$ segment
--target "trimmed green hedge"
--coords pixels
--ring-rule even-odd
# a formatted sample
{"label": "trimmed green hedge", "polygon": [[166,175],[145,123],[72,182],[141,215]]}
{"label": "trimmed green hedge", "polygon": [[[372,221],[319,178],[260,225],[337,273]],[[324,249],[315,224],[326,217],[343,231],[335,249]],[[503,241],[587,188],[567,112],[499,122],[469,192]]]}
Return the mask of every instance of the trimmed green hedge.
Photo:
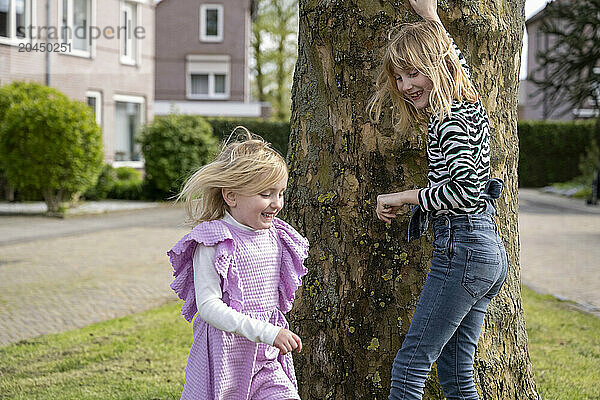
{"label": "trimmed green hedge", "polygon": [[555,183],[568,181],[580,175],[579,163],[581,158],[591,144],[593,137],[600,143],[600,132],[595,131],[595,121],[571,121],[567,122],[549,121],[518,121],[519,149],[519,187],[542,187]]}
{"label": "trimmed green hedge", "polygon": [[212,126],[214,135],[222,141],[227,139],[235,127],[240,125],[245,127],[253,133],[258,135],[268,142],[286,158],[288,147],[288,142],[290,131],[290,126],[289,122],[284,122],[270,121],[258,118],[206,118],[207,122]]}
{"label": "trimmed green hedge", "polygon": [[137,139],[141,145],[145,161],[144,196],[155,199],[165,199],[177,195],[187,178],[196,170],[211,160],[218,149],[218,142],[213,134],[211,126],[202,117],[187,115],[172,114],[162,117],[156,117],[152,123],[145,126]]}
{"label": "trimmed green hedge", "polygon": [[141,172],[129,167],[125,167],[113,168],[111,165],[105,164],[101,173],[95,186],[87,190],[84,194],[84,198],[88,200],[118,199],[131,200],[143,200],[143,181]]}

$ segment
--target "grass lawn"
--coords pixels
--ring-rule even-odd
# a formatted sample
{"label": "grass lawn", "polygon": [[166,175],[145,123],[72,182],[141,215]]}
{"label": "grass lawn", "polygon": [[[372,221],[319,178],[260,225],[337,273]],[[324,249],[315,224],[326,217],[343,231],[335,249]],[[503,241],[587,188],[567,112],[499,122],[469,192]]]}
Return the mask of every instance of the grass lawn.
{"label": "grass lawn", "polygon": [[529,341],[529,348],[538,390],[542,400],[600,400],[600,319],[574,309],[573,304],[569,302],[562,302],[551,296],[537,294],[531,290],[523,287],[522,295]]}
{"label": "grass lawn", "polygon": [[[192,329],[180,315],[180,303],[174,303],[143,313],[92,325],[85,328],[61,334],[43,336],[0,348],[0,399],[180,399],[187,356],[192,338]],[[549,296],[543,296],[524,288],[523,298],[530,341],[530,351],[539,392],[543,400],[569,400],[600,399],[600,319],[574,310],[569,303],[559,301]]]}
{"label": "grass lawn", "polygon": [[99,323],[80,329],[60,334],[43,336],[0,348],[0,399],[78,399],[179,399],[181,394],[187,356],[192,339],[192,328],[180,315],[180,304],[174,303],[143,313]]}

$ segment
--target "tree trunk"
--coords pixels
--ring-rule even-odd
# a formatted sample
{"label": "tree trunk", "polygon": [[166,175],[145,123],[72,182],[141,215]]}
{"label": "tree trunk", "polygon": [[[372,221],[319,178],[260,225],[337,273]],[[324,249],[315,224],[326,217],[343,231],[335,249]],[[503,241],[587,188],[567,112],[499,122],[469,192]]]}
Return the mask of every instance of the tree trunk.
{"label": "tree trunk", "polygon": [[[375,218],[374,208],[377,194],[425,186],[427,164],[425,152],[426,131],[398,132],[391,128],[389,112],[379,125],[370,124],[365,107],[374,87],[388,33],[394,25],[419,18],[407,10],[408,2],[373,2],[369,0],[342,0],[334,2],[302,0],[300,4],[299,54],[294,79],[291,129],[289,193],[294,193],[287,205],[287,219],[310,239],[309,272],[298,295],[290,319],[292,327],[302,338],[305,347],[301,354],[294,355],[301,397],[307,399],[385,399],[388,395],[392,361],[404,338],[427,274],[431,257],[431,235],[407,244],[408,213],[388,226]],[[471,65],[476,86],[489,113],[492,130],[492,176],[505,179],[505,192],[498,202],[499,214],[497,218],[510,260],[509,277],[501,293],[490,305],[476,357],[475,379],[483,399],[537,399],[527,347],[527,339],[520,296],[517,209],[517,173],[518,145],[516,127],[517,90],[524,17],[524,1],[460,0],[441,8],[442,18]],[[434,369],[426,387],[426,399],[443,399]]]}

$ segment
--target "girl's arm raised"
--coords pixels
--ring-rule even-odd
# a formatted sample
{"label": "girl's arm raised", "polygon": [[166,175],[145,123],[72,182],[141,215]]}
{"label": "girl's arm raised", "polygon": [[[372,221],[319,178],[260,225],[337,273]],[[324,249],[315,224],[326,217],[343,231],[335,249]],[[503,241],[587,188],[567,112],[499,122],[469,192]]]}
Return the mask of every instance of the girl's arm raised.
{"label": "girl's arm raised", "polygon": [[438,22],[443,25],[438,15],[437,10],[437,0],[409,0],[409,2],[414,11],[425,20]]}
{"label": "girl's arm raised", "polygon": [[458,47],[454,42],[454,41],[443,25],[443,24],[437,12],[437,0],[409,0],[409,2],[414,11],[425,20],[435,22],[440,24],[444,29],[452,41],[452,43],[459,59],[460,64],[470,80],[471,78],[470,69],[463,55]]}

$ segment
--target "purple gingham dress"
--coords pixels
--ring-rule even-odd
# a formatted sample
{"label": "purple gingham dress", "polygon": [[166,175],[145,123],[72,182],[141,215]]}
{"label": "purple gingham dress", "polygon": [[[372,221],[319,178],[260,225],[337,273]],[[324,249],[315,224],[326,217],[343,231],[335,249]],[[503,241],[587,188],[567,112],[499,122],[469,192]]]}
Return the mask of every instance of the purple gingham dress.
{"label": "purple gingham dress", "polygon": [[[291,309],[295,293],[307,271],[302,263],[308,254],[308,241],[289,225],[276,217],[270,229],[247,231],[218,220],[201,223],[179,241],[168,253],[174,269],[174,280],[170,286],[184,302],[181,313],[189,323],[197,312],[194,284],[193,256],[196,245],[216,246],[215,269],[220,277],[224,302],[234,309],[254,318],[287,328],[288,324],[284,316]],[[280,355],[277,348],[264,344],[251,342],[244,337],[216,329],[198,317],[193,324],[194,338],[188,360],[184,387],[181,399],[281,399],[297,398],[297,386],[291,353]]]}

